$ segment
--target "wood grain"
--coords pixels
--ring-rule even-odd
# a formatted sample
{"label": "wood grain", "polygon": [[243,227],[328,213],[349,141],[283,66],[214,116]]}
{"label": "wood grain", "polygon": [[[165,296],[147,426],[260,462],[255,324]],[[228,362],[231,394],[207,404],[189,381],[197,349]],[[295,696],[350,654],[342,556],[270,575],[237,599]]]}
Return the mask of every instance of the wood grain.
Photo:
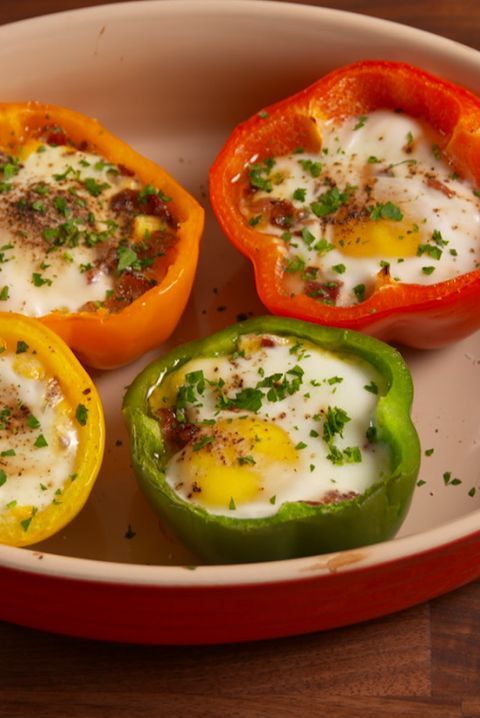
{"label": "wood grain", "polygon": [[[390,20],[432,32],[480,49],[479,15],[480,13],[478,0],[411,0],[402,0],[398,3],[387,0],[307,0],[292,0],[307,5],[320,6],[364,14]],[[90,6],[112,3],[119,0],[0,0],[0,24],[39,15]]]}
{"label": "wood grain", "polygon": [[[429,607],[424,605],[366,624],[310,636],[240,645],[183,648],[119,646],[53,636],[12,626],[3,626],[0,650],[0,665],[8,667],[9,680],[0,689],[2,709],[9,718],[32,715],[53,717],[57,715],[81,716],[88,710],[88,716],[113,715],[120,717],[130,715],[136,696],[141,696],[142,711],[149,711],[161,702],[165,715],[198,715],[300,716],[324,706],[347,711],[349,716],[367,715],[366,711],[382,705],[381,698],[388,697],[389,714],[400,715],[398,695],[406,695],[413,699],[411,712],[431,697],[430,664],[431,659]],[[457,715],[440,699],[432,716]],[[75,706],[69,707],[72,695],[76,696]],[[25,670],[28,656],[28,684]],[[370,698],[360,705],[358,699]]]}
{"label": "wood grain", "polygon": [[[301,637],[241,645],[184,648],[130,646],[96,643],[42,633],[7,624],[0,624],[0,718],[120,718],[170,716],[247,718],[330,716],[337,718],[418,718],[480,718],[480,582],[476,582],[428,603],[366,624]],[[305,4],[319,5],[377,16],[428,30],[480,49],[480,4],[478,0],[403,0],[395,3],[382,0],[304,0]],[[100,4],[102,0],[1,0],[0,24],[41,14]]]}

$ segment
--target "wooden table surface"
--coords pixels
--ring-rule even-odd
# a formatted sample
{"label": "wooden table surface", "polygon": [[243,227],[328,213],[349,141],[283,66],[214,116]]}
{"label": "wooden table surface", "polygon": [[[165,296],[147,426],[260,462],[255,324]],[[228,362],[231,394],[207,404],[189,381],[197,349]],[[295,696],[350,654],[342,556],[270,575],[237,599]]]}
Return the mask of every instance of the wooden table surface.
{"label": "wooden table surface", "polygon": [[[300,637],[240,645],[189,648],[125,646],[97,643],[57,636],[0,623],[0,718],[125,718],[165,716],[224,716],[228,718],[275,716],[336,716],[344,718],[395,716],[437,718],[473,718],[480,715],[480,582],[476,582],[430,602],[366,624]],[[324,0],[320,2],[304,0],[305,4],[326,6],[385,18],[433,32],[480,49],[480,0]],[[66,9],[102,4],[86,0],[0,0],[0,24]]]}

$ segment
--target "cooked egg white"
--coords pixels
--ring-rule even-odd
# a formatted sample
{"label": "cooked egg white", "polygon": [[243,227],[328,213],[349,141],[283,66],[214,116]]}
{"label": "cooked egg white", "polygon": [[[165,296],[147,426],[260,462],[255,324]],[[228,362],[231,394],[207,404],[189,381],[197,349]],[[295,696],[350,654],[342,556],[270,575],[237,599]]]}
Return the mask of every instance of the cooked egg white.
{"label": "cooked egg white", "polygon": [[[186,422],[197,425],[197,433],[187,445],[170,458],[166,467],[166,481],[184,500],[198,504],[215,514],[243,518],[270,516],[277,512],[282,503],[295,501],[322,502],[336,501],[362,493],[388,471],[389,457],[385,447],[369,441],[367,436],[378,398],[383,388],[382,379],[372,367],[356,359],[336,355],[311,344],[295,342],[279,337],[264,338],[247,335],[242,339],[239,356],[194,359],[170,376],[150,397],[152,409],[175,406],[184,408]],[[326,423],[334,432],[326,438]]]}
{"label": "cooked egg white", "polygon": [[[480,201],[474,185],[458,177],[441,152],[438,139],[424,123],[403,114],[379,109],[365,116],[348,118],[341,122],[317,122],[323,148],[316,154],[297,152],[260,166],[260,177],[271,182],[270,191],[259,188],[243,209],[258,231],[279,236],[286,260],[286,277],[293,289],[298,289],[304,279],[339,282],[337,305],[353,305],[373,291],[378,272],[383,269],[394,282],[434,284],[478,268],[480,258]],[[263,200],[289,202],[295,208],[295,218],[290,226],[280,226],[261,210]]]}
{"label": "cooked egg white", "polygon": [[25,506],[41,510],[54,501],[61,501],[61,494],[66,480],[73,472],[78,445],[77,432],[67,411],[65,399],[58,383],[54,378],[47,375],[41,363],[31,354],[2,352],[0,356],[0,511],[16,511]]}
{"label": "cooked egg white", "polygon": [[[42,316],[54,310],[76,311],[85,303],[103,301],[113,285],[112,276],[100,267],[92,282],[87,273],[98,257],[95,236],[103,232],[111,233],[113,216],[109,208],[109,199],[120,190],[139,185],[132,178],[123,176],[98,156],[63,146],[56,147],[37,143],[26,149],[17,173],[2,184],[7,187],[0,195],[0,310],[15,311],[31,316]],[[54,240],[44,237],[59,231],[64,244],[54,248]],[[91,247],[86,240],[86,233],[90,233]]]}

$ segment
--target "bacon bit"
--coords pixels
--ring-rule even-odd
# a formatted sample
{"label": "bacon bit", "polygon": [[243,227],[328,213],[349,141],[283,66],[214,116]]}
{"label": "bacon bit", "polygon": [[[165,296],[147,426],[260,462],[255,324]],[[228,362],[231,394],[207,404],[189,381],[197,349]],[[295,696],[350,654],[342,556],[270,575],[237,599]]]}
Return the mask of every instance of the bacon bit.
{"label": "bacon bit", "polygon": [[72,143],[62,128],[58,127],[45,127],[42,132],[42,136],[44,140],[47,144],[56,146],[71,145]]}
{"label": "bacon bit", "polygon": [[252,216],[263,215],[273,225],[283,229],[287,229],[297,222],[300,215],[298,210],[296,210],[292,203],[287,200],[273,200],[266,198],[255,199],[255,193],[252,199],[248,195],[246,201],[248,205],[248,211]]}
{"label": "bacon bit", "polygon": [[285,229],[292,226],[295,220],[295,208],[288,200],[281,200],[279,201],[270,201],[270,221],[272,225]]}
{"label": "bacon bit", "polygon": [[146,214],[154,216],[164,220],[170,227],[178,227],[178,224],[172,215],[166,203],[156,194],[147,195],[147,209]]}
{"label": "bacon bit", "polygon": [[330,281],[326,282],[308,281],[305,285],[304,291],[306,295],[313,298],[330,302],[334,305],[336,303],[341,287],[343,283],[339,281]]}
{"label": "bacon bit", "polygon": [[127,188],[115,194],[110,201],[110,207],[115,213],[119,214],[123,213],[130,215],[142,214],[157,217],[165,221],[171,228],[178,228],[178,223],[171,213],[166,203],[156,194],[147,195],[144,199],[140,199],[140,191]]}
{"label": "bacon bit", "polygon": [[335,504],[339,503],[343,501],[348,501],[352,500],[360,495],[356,491],[341,492],[337,490],[331,490],[322,497],[321,504]]}
{"label": "bacon bit", "polygon": [[117,213],[125,213],[132,214],[137,210],[138,198],[138,191],[127,188],[113,195],[110,201],[110,206],[113,211]]}
{"label": "bacon bit", "polygon": [[425,181],[426,185],[431,188],[439,191],[443,193],[446,197],[451,198],[456,197],[456,192],[443,183],[435,177],[429,175]]}
{"label": "bacon bit", "polygon": [[118,264],[118,253],[117,248],[107,243],[104,243],[97,245],[97,258],[93,267],[85,272],[85,277],[88,284],[94,283],[100,273],[105,273],[110,274],[114,272]]}
{"label": "bacon bit", "polygon": [[122,164],[118,164],[117,167],[119,172],[121,176],[126,176],[130,177],[134,176],[135,173],[124,165]]}
{"label": "bacon bit", "polygon": [[346,501],[352,500],[360,495],[356,491],[341,492],[337,490],[331,490],[326,493],[319,501],[303,501],[302,503],[309,505],[322,505],[337,504]]}
{"label": "bacon bit", "polygon": [[173,410],[165,408],[161,408],[156,412],[161,428],[163,437],[167,445],[171,448],[176,448],[181,449],[189,443],[196,437],[200,430],[198,427],[190,423],[180,423],[177,419]]}
{"label": "bacon bit", "polygon": [[272,347],[276,346],[276,343],[272,338],[265,336],[261,338],[261,342],[260,343],[261,347]]}
{"label": "bacon bit", "polygon": [[122,308],[131,303],[151,288],[156,284],[155,280],[149,279],[141,275],[126,272],[115,282],[115,294],[104,303],[108,309],[112,309],[119,301],[121,304]]}

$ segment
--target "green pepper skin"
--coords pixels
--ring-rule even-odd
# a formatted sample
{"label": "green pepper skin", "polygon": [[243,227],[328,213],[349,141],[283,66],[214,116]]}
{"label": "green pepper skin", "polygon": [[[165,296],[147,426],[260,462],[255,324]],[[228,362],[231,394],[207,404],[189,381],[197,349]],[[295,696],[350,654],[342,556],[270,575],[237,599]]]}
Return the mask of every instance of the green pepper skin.
{"label": "green pepper skin", "polygon": [[[321,326],[293,319],[268,316],[246,321],[227,328],[207,338],[185,344],[147,366],[129,387],[123,402],[123,414],[130,433],[133,466],[146,498],[163,521],[193,550],[204,560],[211,563],[255,562],[284,559],[349,549],[382,541],[394,536],[406,516],[414,489],[420,464],[420,446],[418,436],[410,417],[413,389],[410,373],[401,355],[393,348],[378,340],[351,330]],[[375,416],[378,442],[386,442],[391,451],[391,472],[388,478],[372,486],[360,496],[335,504],[312,504],[296,502],[282,504],[275,515],[264,518],[246,519],[213,515],[200,506],[187,502],[175,493],[166,482],[162,464],[167,457],[158,421],[149,414],[148,397],[169,373],[176,370],[192,358],[228,355],[235,351],[238,337],[249,333],[280,335],[311,342],[333,352],[355,355],[373,365],[385,379],[386,392],[379,396]]]}

